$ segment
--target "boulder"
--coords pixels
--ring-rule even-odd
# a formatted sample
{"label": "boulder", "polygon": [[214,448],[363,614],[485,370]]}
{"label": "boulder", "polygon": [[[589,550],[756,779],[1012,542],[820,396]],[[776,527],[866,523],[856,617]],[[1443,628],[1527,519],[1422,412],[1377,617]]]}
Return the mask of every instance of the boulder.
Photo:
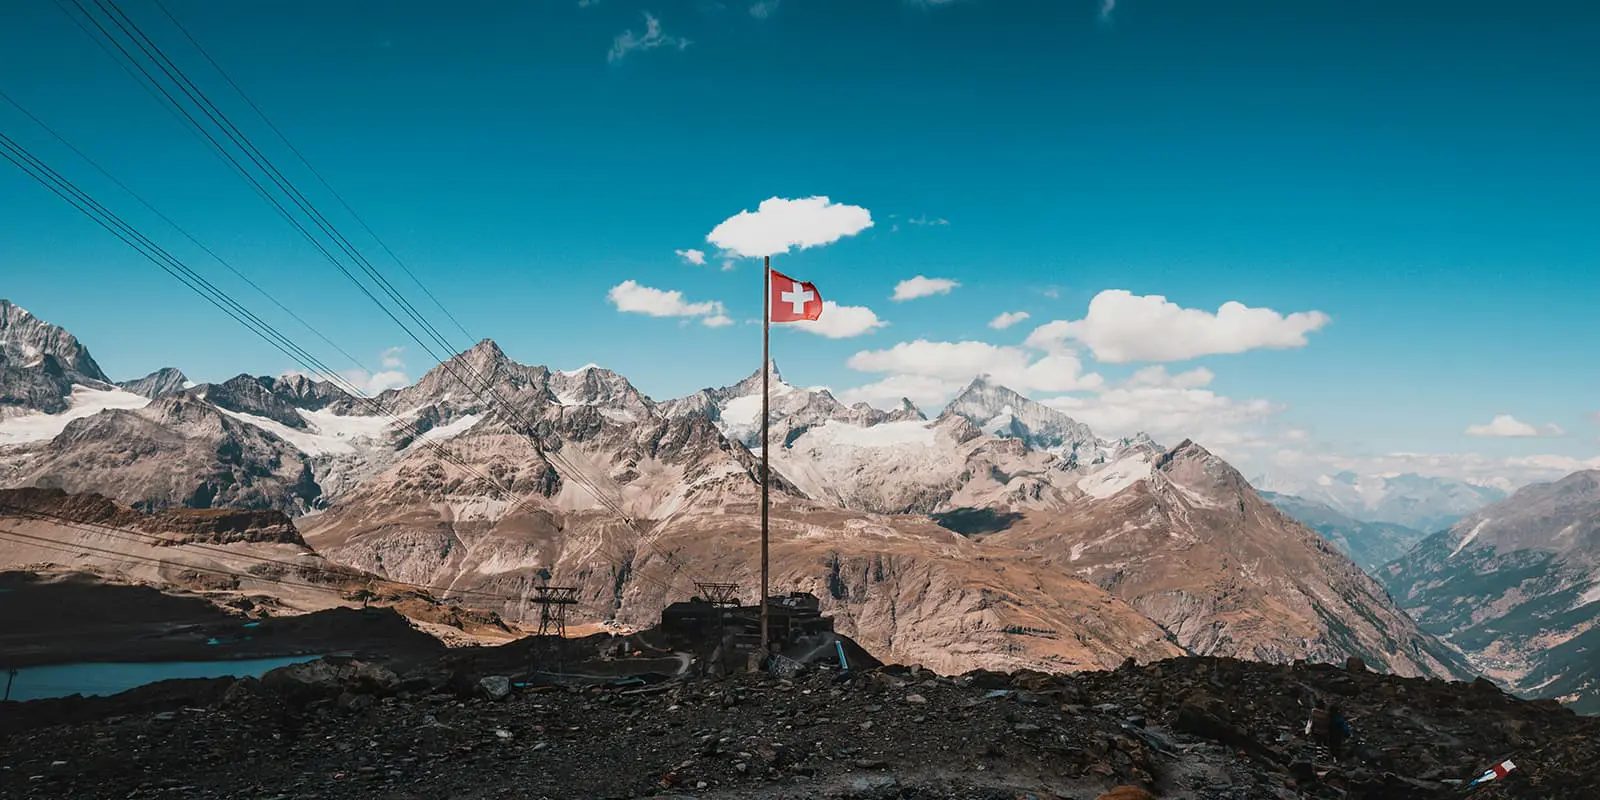
{"label": "boulder", "polygon": [[512,687],[509,678],[502,676],[487,676],[479,680],[477,687],[479,694],[487,699],[496,701],[505,699],[511,692]]}
{"label": "boulder", "polygon": [[338,668],[324,659],[288,665],[272,670],[262,675],[260,680],[263,687],[297,700],[309,700],[337,696],[342,690],[342,683]]}

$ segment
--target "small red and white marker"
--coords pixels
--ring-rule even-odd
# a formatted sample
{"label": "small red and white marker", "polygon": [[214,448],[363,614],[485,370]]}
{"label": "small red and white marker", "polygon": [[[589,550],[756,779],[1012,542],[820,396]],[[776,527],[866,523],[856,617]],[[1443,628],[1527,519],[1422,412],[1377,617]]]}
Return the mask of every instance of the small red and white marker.
{"label": "small red and white marker", "polygon": [[1477,779],[1472,782],[1469,786],[1478,784],[1497,779],[1503,778],[1510,772],[1515,769],[1515,764],[1509,759],[1501,762],[1493,766]]}

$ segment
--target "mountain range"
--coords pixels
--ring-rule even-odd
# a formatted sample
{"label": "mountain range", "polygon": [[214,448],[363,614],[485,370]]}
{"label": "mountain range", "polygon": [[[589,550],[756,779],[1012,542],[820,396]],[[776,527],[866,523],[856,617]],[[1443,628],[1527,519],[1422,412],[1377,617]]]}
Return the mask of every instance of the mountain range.
{"label": "mountain range", "polygon": [[1462,518],[1506,497],[1506,492],[1500,488],[1411,473],[1384,475],[1362,475],[1344,471],[1307,480],[1274,474],[1259,475],[1251,481],[1256,487],[1282,495],[1291,495],[1303,501],[1325,507],[1342,516],[1362,522],[1391,524],[1430,533],[1445,529]]}
{"label": "mountain range", "polygon": [[1285,513],[1321,534],[1364,569],[1371,573],[1400,557],[1429,535],[1425,532],[1390,522],[1360,520],[1342,513],[1330,506],[1298,496],[1261,490],[1262,496]]}
{"label": "mountain range", "polygon": [[1394,597],[1425,627],[1469,654],[1482,671],[1526,693],[1560,698],[1584,713],[1600,713],[1600,471],[1589,469],[1553,482],[1532,485],[1432,536],[1377,573]]}
{"label": "mountain range", "polygon": [[[414,384],[362,399],[311,378],[239,376],[221,383],[193,385],[173,369],[119,385],[109,382],[76,338],[6,303],[0,485],[98,493],[143,511],[228,507],[276,510],[291,517],[306,546],[330,561],[392,580],[475,593],[508,620],[522,617],[532,584],[542,579],[579,588],[577,621],[612,626],[649,625],[665,605],[698,592],[696,582],[735,581],[748,598],[758,583],[760,374],[681,398],[658,402],[600,366],[565,372],[518,364],[488,339],[436,366]],[[1457,652],[1417,626],[1375,581],[1324,539],[1265,500],[1236,469],[1192,440],[1164,447],[1144,435],[1106,441],[1076,420],[981,377],[931,419],[908,400],[887,412],[790,385],[772,364],[772,568],[774,592],[812,591],[845,631],[881,658],[955,672],[975,667],[1071,670],[1192,653],[1273,661],[1365,659],[1379,669],[1407,675],[1466,677],[1471,669]]]}

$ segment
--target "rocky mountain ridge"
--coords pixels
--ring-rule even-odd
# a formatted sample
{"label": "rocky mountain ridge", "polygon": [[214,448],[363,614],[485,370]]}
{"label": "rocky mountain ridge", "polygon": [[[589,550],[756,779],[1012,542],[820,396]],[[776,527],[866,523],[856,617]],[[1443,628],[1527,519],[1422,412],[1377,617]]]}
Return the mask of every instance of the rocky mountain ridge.
{"label": "rocky mountain ridge", "polygon": [[1440,635],[1470,655],[1481,669],[1521,690],[1560,698],[1590,713],[1600,713],[1600,583],[1600,471],[1590,469],[1550,483],[1532,485],[1430,537],[1378,573],[1394,597],[1426,629]]}
{"label": "rocky mountain ridge", "polygon": [[[1071,419],[981,379],[932,421],[908,402],[893,412],[842,404],[828,392],[792,386],[773,375],[773,588],[814,592],[847,632],[876,654],[954,671],[976,666],[1081,669],[1189,652],[1283,660],[1354,653],[1399,674],[1456,675],[1459,667],[1315,535],[1272,510],[1233,469],[1190,441],[1170,451],[1143,437],[1105,442]],[[646,624],[705,579],[756,585],[759,480],[750,435],[759,428],[760,372],[734,385],[658,404],[614,372],[593,367],[567,372],[519,364],[487,339],[428,371],[417,383],[362,400],[306,377],[243,377],[148,398],[123,391],[145,405],[70,420],[58,434],[0,448],[2,485],[96,491],[143,509],[230,506],[276,509],[297,518],[306,542],[327,558],[392,579],[521,598],[541,573],[581,591],[575,621],[620,626]],[[511,617],[525,611],[519,599],[493,609]],[[1191,564],[1202,555],[1214,574],[1197,577]]]}

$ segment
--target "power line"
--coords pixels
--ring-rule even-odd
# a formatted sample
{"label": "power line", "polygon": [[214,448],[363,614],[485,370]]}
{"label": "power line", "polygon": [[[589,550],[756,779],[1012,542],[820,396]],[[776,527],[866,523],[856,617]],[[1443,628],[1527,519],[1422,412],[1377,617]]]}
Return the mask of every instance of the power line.
{"label": "power line", "polygon": [[344,350],[315,327],[294,312],[228,261],[218,254],[124,183],[41,119],[0,88],[0,97],[15,108],[151,212],[161,219],[209,256],[247,284],[336,351],[347,358],[357,367],[369,373],[374,372],[358,359]]}
{"label": "power line", "polygon": [[[68,203],[184,284],[293,359],[310,369],[339,376],[293,342],[162,248],[7,136],[0,132],[0,154]],[[521,500],[511,491],[463,460],[457,458],[440,444],[428,441],[418,425],[411,423],[411,427],[421,433],[421,442],[433,448],[444,458],[483,480],[490,488],[497,489],[516,505]],[[359,390],[351,386],[351,392],[404,425],[405,421],[392,413],[375,400],[361,396]],[[643,573],[629,572],[670,592],[671,585],[652,578]],[[631,561],[606,547],[602,535],[599,547],[620,562]]]}
{"label": "power line", "polygon": [[417,285],[468,339],[473,338],[462,324],[417,277],[393,250],[377,234],[283,133],[210,54],[166,7],[160,0],[154,0],[155,4],[161,11],[217,72],[252,109],[278,138],[336,199],[339,203]]}
{"label": "power line", "polygon": [[[480,375],[467,363],[458,365],[470,375],[482,381],[483,389],[476,388],[456,371],[453,361],[438,354],[383,303],[348,269],[257,180],[200,124],[193,114],[183,108],[181,104],[129,50],[77,0],[71,1],[138,71],[145,76],[178,111],[212,146],[213,151],[251,184],[266,199],[342,273],[427,352],[439,361],[447,373],[469,390],[482,395],[493,404],[497,403],[515,431],[519,422],[537,452],[567,470],[569,479],[593,495],[599,504],[615,514],[640,535],[642,544],[651,545],[651,537],[616,503],[611,500],[602,489],[558,451],[545,449],[533,434],[533,425],[519,410],[499,395],[487,378]],[[414,321],[422,327],[427,336],[449,350],[449,343],[359,252],[270,161],[182,71],[114,2],[95,0],[98,6],[127,37],[193,102],[210,121],[284,192],[302,212],[372,279]],[[682,572],[683,566],[670,554],[664,554],[664,559],[675,572]],[[223,73],[233,87],[266,120],[265,114]],[[287,139],[267,120],[268,124],[288,144]],[[79,24],[80,29],[92,37],[92,33]],[[633,559],[637,559],[639,554],[636,549]],[[194,40],[185,30],[185,36]]]}
{"label": "power line", "polygon": [[358,389],[274,328],[141,233],[4,134],[0,132],[0,156],[6,159],[135,250],[290,358],[315,373],[321,373],[342,390],[371,405],[417,435],[417,441],[434,450],[437,454],[517,501],[515,494],[435,442],[429,440],[419,422],[408,423],[374,399],[366,397]]}

